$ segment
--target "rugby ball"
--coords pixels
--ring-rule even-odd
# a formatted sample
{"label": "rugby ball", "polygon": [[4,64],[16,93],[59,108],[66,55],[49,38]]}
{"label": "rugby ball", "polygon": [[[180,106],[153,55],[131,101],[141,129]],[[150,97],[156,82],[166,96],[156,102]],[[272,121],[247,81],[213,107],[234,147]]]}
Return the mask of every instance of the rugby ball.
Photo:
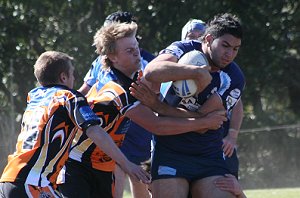
{"label": "rugby ball", "polygon": [[[197,90],[197,86],[194,80],[190,79],[185,79],[187,80],[182,80],[174,81],[172,84],[172,86],[177,96],[184,98],[189,97],[190,97],[196,94]],[[185,54],[179,59],[178,63],[180,63],[194,65],[200,66],[205,65],[209,65],[208,61],[206,57],[202,52],[197,50],[193,50]]]}

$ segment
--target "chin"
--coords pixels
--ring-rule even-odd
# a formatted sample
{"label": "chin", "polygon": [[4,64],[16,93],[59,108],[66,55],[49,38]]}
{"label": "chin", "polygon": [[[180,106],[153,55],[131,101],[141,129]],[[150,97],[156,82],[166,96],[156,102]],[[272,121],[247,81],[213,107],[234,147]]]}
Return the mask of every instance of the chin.
{"label": "chin", "polygon": [[138,69],[141,69],[142,67],[142,62],[140,60],[136,65]]}

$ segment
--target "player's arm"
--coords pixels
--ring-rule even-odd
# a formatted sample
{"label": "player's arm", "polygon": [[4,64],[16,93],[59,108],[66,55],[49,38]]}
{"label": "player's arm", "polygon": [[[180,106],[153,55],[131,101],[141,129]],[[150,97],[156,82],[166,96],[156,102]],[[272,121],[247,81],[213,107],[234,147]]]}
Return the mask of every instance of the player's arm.
{"label": "player's arm", "polygon": [[240,128],[242,124],[244,112],[243,109],[243,104],[241,99],[239,99],[239,100],[235,106],[233,107],[231,116],[230,120],[229,135],[234,138],[237,138],[240,130]]}
{"label": "player's arm", "polygon": [[91,88],[85,81],[80,88],[77,90],[84,95],[86,95],[90,89]]}
{"label": "player's arm", "polygon": [[122,169],[138,181],[142,181],[145,183],[149,183],[149,174],[140,167],[130,162],[124,155],[116,145],[115,143],[105,130],[101,128],[101,127],[97,125],[89,126],[86,130],[86,135],[103,151],[120,165]]}
{"label": "player's arm", "polygon": [[224,111],[217,112],[213,113],[201,118],[195,118],[191,117],[187,118],[172,117],[168,116],[156,116],[150,108],[144,105],[140,104],[135,107],[131,109],[126,112],[125,116],[129,118],[147,130],[155,134],[160,135],[172,135],[185,133],[191,131],[200,131],[204,129],[216,129],[220,127],[226,119]]}
{"label": "player's arm", "polygon": [[167,116],[178,117],[201,117],[201,115],[200,114],[196,112],[192,112],[182,108],[174,107],[160,101],[157,94],[156,94],[144,83],[140,81],[131,84],[131,86],[129,89],[131,94],[143,104],[150,108],[155,112],[161,115]]}
{"label": "player's arm", "polygon": [[225,155],[231,157],[234,151],[234,149],[236,145],[238,136],[242,122],[243,118],[243,105],[241,99],[239,99],[239,100],[232,110],[230,120],[230,125],[229,127],[227,136],[223,139],[224,144],[223,145],[223,150]]}
{"label": "player's arm", "polygon": [[199,112],[202,116],[205,115],[206,115],[211,112],[218,110],[225,110],[222,99],[218,93],[213,93],[215,94],[212,94],[198,110],[198,114]]}
{"label": "player's arm", "polygon": [[235,198],[246,198],[246,195],[245,195],[241,186],[237,179],[233,175],[229,174],[225,174],[225,176],[223,177],[218,178],[215,182],[216,187],[217,187],[222,190],[227,191],[231,193],[237,197]]}
{"label": "player's arm", "polygon": [[188,65],[179,63],[177,57],[171,54],[165,53],[167,54],[161,54],[151,61],[147,66],[144,71],[144,76],[146,80],[152,83],[159,83],[179,80],[190,79],[194,79],[199,89],[202,90],[211,82],[212,78],[208,71],[210,67],[204,67],[192,65]]}

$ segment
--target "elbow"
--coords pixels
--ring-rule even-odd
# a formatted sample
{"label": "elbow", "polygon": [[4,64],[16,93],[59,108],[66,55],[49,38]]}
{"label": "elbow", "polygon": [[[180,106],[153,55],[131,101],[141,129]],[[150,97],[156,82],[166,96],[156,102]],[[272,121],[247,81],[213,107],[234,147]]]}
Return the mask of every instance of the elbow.
{"label": "elbow", "polygon": [[143,75],[146,80],[150,82],[154,82],[152,81],[155,80],[155,72],[148,68],[152,67],[151,66],[150,64],[150,66],[148,65],[145,69]]}

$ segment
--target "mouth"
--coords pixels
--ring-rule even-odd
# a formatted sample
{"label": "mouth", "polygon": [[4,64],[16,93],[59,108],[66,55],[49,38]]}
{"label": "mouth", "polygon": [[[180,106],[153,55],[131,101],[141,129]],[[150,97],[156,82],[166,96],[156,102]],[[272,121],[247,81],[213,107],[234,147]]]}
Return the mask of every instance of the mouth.
{"label": "mouth", "polygon": [[226,59],[222,59],[221,64],[225,66],[229,64],[231,61],[231,60]]}

